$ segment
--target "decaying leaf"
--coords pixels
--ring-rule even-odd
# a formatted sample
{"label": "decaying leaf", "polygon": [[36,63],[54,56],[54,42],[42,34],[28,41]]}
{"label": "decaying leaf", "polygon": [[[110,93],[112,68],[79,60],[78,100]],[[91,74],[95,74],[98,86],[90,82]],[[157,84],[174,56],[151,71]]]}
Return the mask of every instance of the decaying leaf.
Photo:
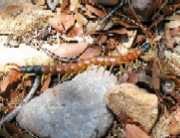
{"label": "decaying leaf", "polygon": [[169,72],[170,72],[178,76],[180,76],[180,55],[178,53],[167,51],[165,51],[165,55],[167,62],[166,63],[168,64],[166,64],[169,68]]}
{"label": "decaying leaf", "polygon": [[[122,138],[125,134],[127,138],[151,138],[150,134],[158,138],[173,135],[174,137],[180,133],[179,121],[180,85],[179,79],[180,75],[180,14],[174,12],[173,17],[169,13],[173,8],[168,12],[167,3],[162,0],[140,0],[128,1],[121,7],[115,7],[120,6],[121,0],[26,0],[36,3],[38,5],[27,4],[14,4],[3,8],[0,1],[0,35],[0,47],[0,73],[7,75],[0,82],[0,88],[3,99],[3,104],[6,109],[0,111],[5,114],[15,108],[23,99],[32,85],[33,78],[23,79],[24,75],[14,70],[10,70],[7,65],[12,63],[21,66],[42,65],[46,65],[51,67],[58,64],[58,69],[61,70],[62,57],[70,58],[77,57],[77,61],[68,60],[70,65],[69,74],[74,74],[73,69],[77,67],[77,71],[81,70],[85,64],[90,67],[96,60],[97,66],[101,61],[105,64],[111,64],[106,69],[111,71],[119,79],[119,83],[129,84],[118,88],[118,93],[113,93],[110,107],[117,117],[121,127],[121,133],[113,131],[115,137]],[[37,95],[41,95],[41,93],[50,87],[56,85],[55,81],[63,81],[68,74],[59,77],[59,74],[54,74],[50,73],[42,77],[40,86]],[[12,137],[19,138],[24,136],[22,131],[17,129],[14,123],[7,126],[12,133]],[[163,85],[164,80],[169,80],[173,80],[173,90],[165,92]],[[109,56],[121,56],[122,61],[127,61],[127,64],[119,65],[114,66],[114,59]],[[136,49],[141,55],[133,62],[129,62],[130,57],[136,55],[136,50],[133,54],[125,55],[132,49]],[[162,107],[167,109],[167,113],[162,116],[158,116],[160,112],[158,104],[163,102]],[[15,42],[16,48],[7,48],[5,44],[9,44],[8,46],[12,47],[11,37],[14,43],[14,36],[18,40],[24,40]],[[179,2],[170,1],[170,6],[179,8]],[[163,29],[158,22],[158,17],[165,20]],[[170,111],[168,102],[163,99],[172,99],[173,103]],[[82,64],[78,60],[88,58],[91,60]],[[42,37],[38,34],[45,28],[46,32],[42,33]],[[145,42],[149,45],[149,48],[142,47]],[[157,91],[161,95],[152,94],[153,90]],[[68,68],[64,62],[63,64],[64,71]],[[52,9],[49,3],[56,3]],[[107,56],[102,60],[97,56]],[[139,88],[141,81],[144,89]],[[70,97],[74,99],[74,95],[69,94]],[[75,80],[72,85],[77,86]],[[98,77],[92,76],[91,80]],[[175,113],[172,109],[178,109]],[[150,92],[149,88],[154,89]],[[42,5],[45,7],[36,7]],[[31,46],[37,46],[36,49]],[[51,8],[52,12],[47,8]],[[162,56],[158,55],[158,51]],[[95,86],[92,81],[89,81]],[[77,121],[77,118],[72,119]],[[145,131],[149,132],[149,135]]]}
{"label": "decaying leaf", "polygon": [[55,17],[50,19],[49,22],[52,26],[54,28],[59,32],[62,33],[64,33],[74,25],[75,21],[75,16],[72,14],[70,14],[58,12],[58,13]]}
{"label": "decaying leaf", "polygon": [[15,83],[19,81],[20,81],[21,77],[22,79],[22,74],[14,70],[10,70],[8,74],[0,83],[0,87],[1,93],[6,91],[6,90],[11,84],[12,86],[14,82]]}
{"label": "decaying leaf", "polygon": [[125,134],[126,138],[151,138],[147,133],[142,130],[137,126],[132,124],[127,124],[125,128]]}
{"label": "decaying leaf", "polygon": [[160,90],[160,78],[161,68],[160,63],[158,59],[154,59],[152,65],[152,80],[151,84],[152,82],[152,87],[156,90]]}
{"label": "decaying leaf", "polygon": [[49,88],[51,81],[51,74],[49,74],[43,77],[43,81],[41,82],[42,86],[41,87],[41,91],[40,89],[41,92],[47,90]]}
{"label": "decaying leaf", "polygon": [[11,91],[11,93],[9,95],[9,100],[8,104],[6,108],[6,112],[10,112],[11,111],[21,103],[25,96],[25,90],[23,91]]}
{"label": "decaying leaf", "polygon": [[98,9],[92,6],[87,4],[86,7],[89,12],[99,17],[103,17],[107,14],[101,10]]}
{"label": "decaying leaf", "polygon": [[158,137],[156,138],[163,137],[170,137],[168,136],[173,135],[175,136],[180,134],[180,114],[179,116],[180,110],[178,106],[177,109],[171,113],[167,112],[164,113],[159,120],[153,130],[153,137]]}
{"label": "decaying leaf", "polygon": [[80,0],[70,0],[70,10],[72,11],[76,11],[80,6]]}
{"label": "decaying leaf", "polygon": [[177,45],[180,45],[180,15],[175,15],[169,18],[169,21],[170,19],[169,23],[166,23],[165,30],[165,39],[167,48],[173,48]]}

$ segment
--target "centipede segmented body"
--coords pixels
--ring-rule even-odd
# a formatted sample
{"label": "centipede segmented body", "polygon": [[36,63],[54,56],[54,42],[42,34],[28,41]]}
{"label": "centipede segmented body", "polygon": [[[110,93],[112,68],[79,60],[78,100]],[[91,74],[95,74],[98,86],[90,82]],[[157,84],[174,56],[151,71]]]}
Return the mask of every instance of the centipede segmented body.
{"label": "centipede segmented body", "polygon": [[144,43],[140,48],[136,48],[132,50],[129,51],[126,55],[112,56],[95,57],[88,59],[81,59],[77,61],[74,63],[64,63],[55,65],[50,67],[51,66],[41,66],[37,65],[33,66],[23,66],[18,68],[18,71],[24,73],[45,73],[43,74],[51,73],[53,74],[58,73],[62,74],[75,73],[80,71],[81,70],[85,69],[90,65],[106,66],[113,66],[120,65],[128,63],[132,61],[134,61],[140,57],[140,55],[147,51],[149,49],[150,45],[149,43]]}

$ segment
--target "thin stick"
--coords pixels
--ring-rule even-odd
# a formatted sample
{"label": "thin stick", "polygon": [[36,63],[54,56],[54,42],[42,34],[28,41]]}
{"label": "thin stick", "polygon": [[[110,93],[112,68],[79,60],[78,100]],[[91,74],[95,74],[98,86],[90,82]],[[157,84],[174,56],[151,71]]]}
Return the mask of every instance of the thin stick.
{"label": "thin stick", "polygon": [[33,96],[40,84],[40,76],[36,76],[36,78],[35,79],[32,87],[28,94],[22,102],[23,103],[21,103],[11,112],[5,116],[5,117],[1,119],[0,123],[0,127],[2,127],[2,125],[6,122],[8,122],[12,120],[20,111],[24,105],[28,103]]}
{"label": "thin stick", "polygon": [[125,0],[121,0],[123,1],[119,2],[119,4],[113,9],[104,17],[101,19],[99,25],[101,25],[101,29],[104,29],[105,27],[105,23],[108,19],[109,20],[110,17],[114,15],[112,14],[114,14],[121,8],[123,8],[121,7],[125,4]]}
{"label": "thin stick", "polygon": [[124,4],[124,0],[122,1],[113,9],[108,13],[108,15],[104,17],[101,21],[104,22],[108,20],[111,16],[121,8],[122,8],[122,7]]}

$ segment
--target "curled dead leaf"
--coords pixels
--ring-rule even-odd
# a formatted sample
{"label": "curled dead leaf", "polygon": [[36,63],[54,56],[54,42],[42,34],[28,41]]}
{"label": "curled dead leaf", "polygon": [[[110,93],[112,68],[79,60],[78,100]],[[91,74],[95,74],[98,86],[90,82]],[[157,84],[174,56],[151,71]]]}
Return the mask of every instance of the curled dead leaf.
{"label": "curled dead leaf", "polygon": [[65,32],[73,26],[75,22],[75,16],[72,14],[63,13],[59,14],[49,20],[50,25],[58,31],[58,32],[63,33]]}
{"label": "curled dead leaf", "polygon": [[178,108],[177,111],[174,112],[171,119],[169,127],[169,131],[171,135],[176,135],[180,134],[180,108]]}
{"label": "curled dead leaf", "polygon": [[10,70],[10,71],[6,77],[0,82],[0,87],[1,93],[6,91],[7,88],[14,83],[20,80],[22,76],[22,74],[14,70]]}
{"label": "curled dead leaf", "polygon": [[103,17],[107,15],[106,14],[105,12],[90,5],[86,4],[86,7],[89,12],[99,17]]}
{"label": "curled dead leaf", "polygon": [[132,124],[127,124],[125,128],[125,132],[126,138],[151,138],[149,135],[137,126]]}

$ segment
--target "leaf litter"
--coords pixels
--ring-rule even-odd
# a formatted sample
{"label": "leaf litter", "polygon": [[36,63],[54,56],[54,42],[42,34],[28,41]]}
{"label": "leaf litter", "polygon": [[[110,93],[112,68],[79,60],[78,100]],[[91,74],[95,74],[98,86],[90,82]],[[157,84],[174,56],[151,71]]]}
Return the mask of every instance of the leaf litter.
{"label": "leaf litter", "polygon": [[[162,0],[135,0],[135,2],[126,2],[117,10],[115,10],[117,5],[120,5],[117,0],[105,1],[107,0],[85,0],[81,1],[77,0],[63,0],[56,3],[47,2],[48,5],[40,0],[37,0],[34,4],[39,2],[41,6],[36,6],[33,11],[35,5],[25,2],[25,6],[10,6],[1,10],[0,17],[8,20],[0,20],[2,29],[1,36],[7,36],[9,41],[0,47],[8,51],[13,49],[13,52],[16,52],[23,47],[22,44],[37,50],[38,54],[42,56],[42,62],[36,60],[30,60],[36,56],[33,51],[29,59],[22,55],[21,63],[17,60],[12,60],[7,59],[6,63],[17,64],[17,66],[40,65],[46,65],[46,66],[77,63],[82,59],[87,60],[92,58],[95,59],[100,56],[113,56],[124,55],[125,59],[127,53],[134,48],[138,48],[146,42],[151,45],[150,50],[146,52],[140,57],[133,62],[117,66],[105,66],[107,70],[114,74],[119,80],[119,84],[128,82],[145,89],[150,93],[152,93],[158,97],[160,112],[157,121],[152,128],[152,132],[147,132],[135,121],[131,118],[131,123],[126,119],[115,119],[114,124],[105,137],[108,138],[115,137],[120,138],[124,136],[129,137],[136,137],[135,134],[142,138],[154,136],[161,134],[170,137],[178,137],[180,133],[178,125],[178,119],[180,100],[180,83],[179,79],[180,75],[180,39],[179,35],[180,31],[180,15],[176,9],[179,9],[180,5],[179,1],[175,1],[168,3]],[[6,70],[3,63],[2,65],[0,86],[1,90],[1,116],[3,117],[17,109],[18,105],[20,105],[27,95],[29,90],[33,84],[33,78],[37,75],[33,74],[26,76],[16,70]],[[82,65],[82,70],[75,72],[70,72],[63,74],[51,73],[42,77],[40,85],[35,95],[35,97],[58,83],[69,80],[86,69]],[[15,119],[12,122],[4,124],[2,131],[2,136],[7,137],[24,137],[27,133],[16,125]],[[167,124],[165,129],[161,122],[162,118],[166,120]],[[25,16],[30,13],[32,11],[40,14],[32,13],[36,18]],[[17,42],[18,48],[13,48],[12,40]],[[171,120],[173,114],[177,119],[168,124],[168,120]],[[2,61],[8,52],[5,51],[0,57]],[[171,10],[170,6],[174,7],[174,11]],[[25,55],[28,50],[23,50]],[[164,133],[164,129],[170,130]],[[7,22],[11,23],[6,27]],[[14,59],[19,58],[14,55]],[[66,64],[61,62],[66,60]],[[31,21],[26,22],[27,18]],[[156,3],[156,7],[152,5]],[[33,135],[29,134],[30,138]],[[26,6],[28,9],[24,10]],[[45,53],[47,57],[43,55]]]}

